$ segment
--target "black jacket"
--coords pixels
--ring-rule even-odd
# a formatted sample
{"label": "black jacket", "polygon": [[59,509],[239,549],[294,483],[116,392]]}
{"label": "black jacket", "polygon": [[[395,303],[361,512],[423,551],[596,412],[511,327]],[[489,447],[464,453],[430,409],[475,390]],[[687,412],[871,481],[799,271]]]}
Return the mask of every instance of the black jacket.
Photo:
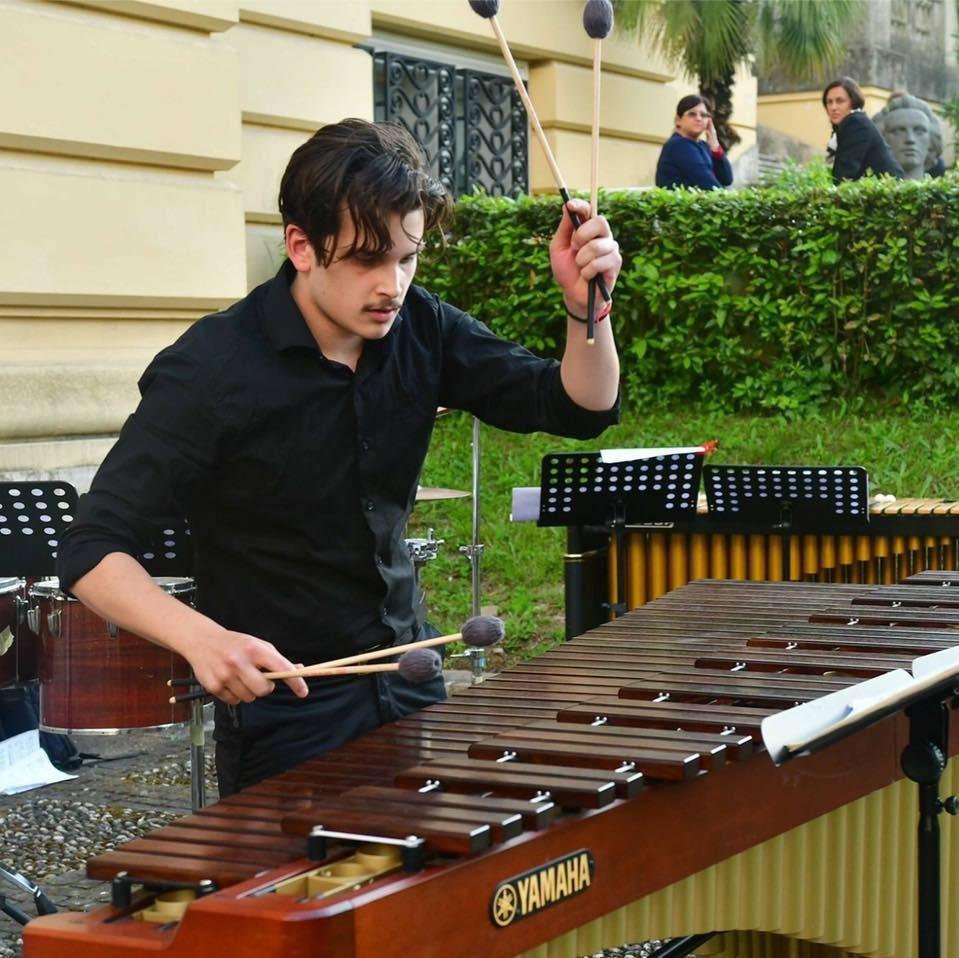
{"label": "black jacket", "polygon": [[904,173],[873,122],[862,111],[855,111],[846,116],[835,128],[837,143],[833,168],[833,179],[835,183],[845,180],[857,180],[870,173],[877,175],[887,174],[899,179],[904,178]]}

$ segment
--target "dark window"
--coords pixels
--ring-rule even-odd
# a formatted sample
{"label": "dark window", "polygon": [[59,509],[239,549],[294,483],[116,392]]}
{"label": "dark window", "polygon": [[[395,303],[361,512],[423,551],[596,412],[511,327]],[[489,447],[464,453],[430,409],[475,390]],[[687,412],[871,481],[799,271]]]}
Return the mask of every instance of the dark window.
{"label": "dark window", "polygon": [[374,106],[376,120],[390,120],[401,123],[426,150],[435,176],[456,196],[472,192],[478,187],[493,195],[517,196],[528,191],[528,147],[527,120],[522,102],[508,77],[455,67],[449,64],[380,51],[374,53]]}

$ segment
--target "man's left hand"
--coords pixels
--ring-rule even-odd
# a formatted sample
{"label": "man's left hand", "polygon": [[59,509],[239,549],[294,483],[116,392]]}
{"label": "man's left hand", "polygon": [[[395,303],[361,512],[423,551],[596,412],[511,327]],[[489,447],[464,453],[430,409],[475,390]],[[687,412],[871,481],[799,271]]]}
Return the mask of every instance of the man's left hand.
{"label": "man's left hand", "polygon": [[[602,275],[607,289],[611,293],[622,265],[622,257],[607,220],[599,216],[590,218],[590,204],[584,200],[572,199],[564,208],[563,216],[550,245],[550,258],[554,277],[562,290],[566,309],[577,316],[585,316],[587,305],[588,283],[595,275]],[[569,210],[575,211],[582,225],[574,229]],[[598,299],[596,309],[600,308],[602,299]]]}

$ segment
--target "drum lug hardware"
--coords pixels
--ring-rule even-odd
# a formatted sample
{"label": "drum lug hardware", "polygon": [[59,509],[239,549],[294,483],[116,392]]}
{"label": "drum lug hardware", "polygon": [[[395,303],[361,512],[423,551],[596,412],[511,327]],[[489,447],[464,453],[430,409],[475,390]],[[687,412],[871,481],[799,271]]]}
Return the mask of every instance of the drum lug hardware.
{"label": "drum lug hardware", "polygon": [[608,724],[608,716],[596,716],[590,724],[593,726],[600,726]]}
{"label": "drum lug hardware", "polygon": [[730,671],[734,672],[746,670],[748,664],[744,661],[737,661]]}
{"label": "drum lug hardware", "polygon": [[548,791],[538,790],[534,796],[530,800],[531,803],[537,803],[551,801],[551,793]]}
{"label": "drum lug hardware", "polygon": [[503,754],[495,760],[498,763],[504,763],[512,761],[517,758],[517,752],[510,750],[504,750]]}
{"label": "drum lug hardware", "polygon": [[736,733],[736,726],[724,726],[720,733],[722,735],[730,735]]}
{"label": "drum lug hardware", "polygon": [[420,793],[425,793],[439,789],[441,785],[440,781],[435,779],[428,779],[423,787],[416,790]]}
{"label": "drum lug hardware", "polygon": [[35,635],[39,635],[40,630],[39,619],[40,612],[38,606],[32,606],[26,610],[26,618],[29,628]]}
{"label": "drum lug hardware", "polygon": [[118,639],[120,630],[119,626],[111,622],[112,623],[107,623],[108,627],[108,634],[111,639]]}
{"label": "drum lug hardware", "polygon": [[657,696],[651,701],[656,702],[665,702],[670,700],[671,693],[663,691],[657,694]]}
{"label": "drum lug hardware", "polygon": [[424,867],[426,843],[424,839],[411,835],[404,838],[398,838],[328,830],[318,825],[311,830],[307,840],[307,853],[310,860],[321,861],[327,857],[327,840],[332,839],[361,844],[383,844],[400,848],[404,871],[411,873],[419,871]]}
{"label": "drum lug hardware", "polygon": [[30,606],[28,600],[19,595],[15,596],[15,607],[16,621],[18,625],[22,624],[28,620]]}
{"label": "drum lug hardware", "polygon": [[61,637],[62,611],[58,608],[54,608],[47,616],[47,622],[48,628],[53,637],[58,639]]}

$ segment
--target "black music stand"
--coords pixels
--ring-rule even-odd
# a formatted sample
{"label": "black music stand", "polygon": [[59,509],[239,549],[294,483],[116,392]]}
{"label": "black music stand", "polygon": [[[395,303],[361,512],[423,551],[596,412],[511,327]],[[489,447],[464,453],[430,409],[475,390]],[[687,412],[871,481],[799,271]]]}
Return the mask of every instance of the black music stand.
{"label": "black music stand", "polygon": [[[21,578],[37,578],[53,575],[60,539],[75,514],[78,497],[76,489],[68,483],[60,481],[25,480],[20,482],[0,482],[0,568],[4,574]],[[27,893],[33,902],[38,914],[50,914],[58,911],[53,903],[38,886],[20,873],[0,867],[0,878]],[[26,924],[31,917],[0,893],[0,910],[19,923]]]}
{"label": "black music stand", "polygon": [[755,527],[758,532],[772,529],[781,533],[783,544],[782,575],[784,582],[790,579],[790,541],[793,534],[829,532],[839,534],[861,533],[869,521],[868,494],[868,476],[865,468],[841,466],[710,465],[704,468],[703,476],[710,518],[717,523],[729,522],[740,532]]}
{"label": "black music stand", "polygon": [[542,460],[539,526],[604,525],[615,537],[617,548],[617,598],[609,603],[610,612],[616,617],[628,611],[626,588],[625,528],[627,524],[666,522],[670,523],[695,517],[703,456],[701,452],[682,452],[620,462],[603,462],[600,453],[548,453]]}
{"label": "black music stand", "polygon": [[42,577],[54,574],[59,541],[75,514],[78,497],[76,489],[67,482],[26,480],[22,482],[0,482],[0,569],[6,574],[21,577]]}
{"label": "black music stand", "polygon": [[151,520],[154,529],[142,545],[139,561],[152,577],[191,577],[193,573],[193,551],[190,527],[186,519],[159,519]]}
{"label": "black music stand", "polygon": [[[189,522],[183,518],[169,519],[152,518],[151,525],[153,530],[142,545],[139,561],[152,577],[192,577],[194,557]],[[206,806],[205,762],[204,696],[194,694],[191,703],[190,736],[191,740],[191,808],[195,812]],[[190,687],[192,693],[198,693],[202,688],[194,682]]]}
{"label": "black music stand", "polygon": [[[941,958],[940,832],[937,816],[944,811],[952,815],[959,813],[959,797],[939,798],[939,783],[948,761],[949,708],[959,708],[959,657],[952,655],[949,665],[922,678],[914,678],[902,669],[882,675],[767,718],[762,723],[763,737],[772,760],[778,765],[797,757],[813,754],[897,712],[904,711],[909,720],[909,742],[900,755],[900,766],[908,779],[918,784],[919,823],[917,833],[918,873],[918,958]],[[923,657],[928,660],[956,652],[952,649]]]}

